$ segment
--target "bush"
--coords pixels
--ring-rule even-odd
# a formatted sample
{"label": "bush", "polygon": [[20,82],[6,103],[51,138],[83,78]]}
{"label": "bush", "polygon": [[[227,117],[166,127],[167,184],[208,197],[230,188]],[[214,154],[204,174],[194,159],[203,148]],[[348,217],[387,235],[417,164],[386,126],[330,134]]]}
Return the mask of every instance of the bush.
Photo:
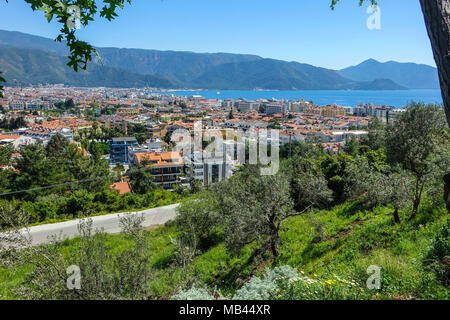
{"label": "bush", "polygon": [[173,300],[215,300],[214,296],[211,294],[209,292],[206,288],[201,288],[193,287],[187,290],[182,290],[171,298]]}
{"label": "bush", "polygon": [[[330,279],[313,279],[305,276],[303,272],[298,273],[296,269],[286,265],[287,266],[276,267],[272,269],[267,268],[262,277],[255,276],[234,293],[231,300],[336,300],[359,299],[367,299],[371,297],[371,293],[366,291],[355,282],[342,279],[335,275]],[[175,300],[213,300],[214,296],[224,299],[231,299],[225,296],[221,296],[219,292],[215,293],[213,297],[206,288],[198,288],[194,287],[188,290],[181,291],[171,298]]]}
{"label": "bush", "polygon": [[273,269],[265,269],[265,275],[261,278],[257,277],[253,277],[236,292],[233,298],[235,300],[267,300],[271,298],[275,293],[278,289],[278,285],[276,281],[282,279],[290,280],[298,276],[297,271],[289,266],[284,266],[280,267],[277,267]]}
{"label": "bush", "polygon": [[57,205],[49,200],[42,202],[24,202],[22,205],[23,210],[29,214],[31,219],[30,223],[40,222],[56,218],[58,209]]}
{"label": "bush", "polygon": [[175,220],[175,222],[180,233],[179,237],[189,243],[193,243],[201,249],[206,250],[216,243],[218,238],[218,217],[215,211],[216,204],[210,193],[205,192],[205,193],[200,194],[198,199],[190,200],[182,203],[177,209],[178,214]]}
{"label": "bush", "polygon": [[434,271],[439,279],[446,285],[450,286],[450,221],[447,221],[446,225],[444,225],[438,234],[432,242],[430,247],[424,258],[424,263],[426,267]]}
{"label": "bush", "polygon": [[73,193],[69,198],[66,204],[66,213],[75,215],[79,213],[89,214],[90,205],[94,199],[94,195],[85,190],[78,190],[73,192]]}

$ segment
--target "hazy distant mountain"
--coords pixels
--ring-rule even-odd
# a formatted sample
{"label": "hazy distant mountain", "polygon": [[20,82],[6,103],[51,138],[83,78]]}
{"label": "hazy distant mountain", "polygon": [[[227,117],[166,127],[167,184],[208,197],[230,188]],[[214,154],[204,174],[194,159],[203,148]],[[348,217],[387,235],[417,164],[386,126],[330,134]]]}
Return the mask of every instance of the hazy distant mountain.
{"label": "hazy distant mountain", "polygon": [[3,72],[3,76],[7,81],[7,85],[16,83],[24,85],[49,84],[64,84],[74,86],[94,86],[117,87],[148,87],[173,88],[174,84],[167,80],[155,76],[138,74],[115,68],[107,67],[103,67],[96,64],[90,64],[87,71],[83,71],[75,72],[70,68],[66,66],[67,58],[40,50],[9,48],[0,48],[0,68]]}
{"label": "hazy distant mountain", "polygon": [[125,69],[129,71],[144,74],[155,74],[182,84],[188,84],[194,78],[220,65],[230,63],[236,63],[260,60],[263,58],[253,55],[232,54],[224,53],[199,53],[179,51],[161,51],[155,50],[133,49],[103,48],[97,48],[104,64],[109,66],[121,68]]}
{"label": "hazy distant mountain", "polygon": [[[186,83],[193,78],[220,64],[263,59],[255,55],[234,54],[222,53],[199,53],[179,51],[164,51],[140,49],[102,48],[97,48],[100,55],[105,66],[115,67],[135,73],[150,75],[159,75],[179,83]],[[18,48],[35,49],[48,51],[61,56],[66,56],[68,53],[66,46],[51,39],[18,32],[6,31],[0,30],[0,48]]]}
{"label": "hazy distant mountain", "polygon": [[191,85],[197,88],[224,89],[268,89],[291,90],[337,90],[342,89],[363,90],[370,89],[377,90],[406,89],[388,80],[379,80],[375,83],[360,83],[345,78],[341,76],[335,71],[295,62],[288,62],[271,59],[261,59],[261,60],[220,65],[208,71],[191,81]]}
{"label": "hazy distant mountain", "polygon": [[0,30],[0,48],[17,48],[36,49],[50,52],[54,53],[58,55],[67,55],[69,51],[65,45],[63,44],[47,38],[28,34],[14,31],[10,31]]}
{"label": "hazy distant mountain", "polygon": [[389,79],[376,79],[376,80],[364,82],[355,82],[353,86],[353,87],[350,88],[353,90],[405,90],[409,89],[405,87],[400,85]]}
{"label": "hazy distant mountain", "polygon": [[[87,72],[75,73],[65,65],[67,61],[67,49],[65,45],[46,38],[21,33],[0,30],[0,67],[8,81],[15,79],[24,84],[55,83],[64,83],[70,85],[125,87],[153,86],[180,88],[249,89],[310,90],[340,89],[345,90],[383,90],[406,89],[387,76],[360,80],[349,79],[336,71],[299,63],[264,58],[254,55],[219,53],[200,53],[135,49],[97,48],[105,67],[91,63]],[[44,51],[52,53],[47,55]]]}
{"label": "hazy distant mountain", "polygon": [[439,89],[440,87],[437,69],[431,66],[421,64],[407,63],[402,63],[391,61],[384,63],[379,62],[373,59],[369,59],[356,66],[353,66],[339,71],[341,76],[357,81],[372,81],[376,79],[391,79],[392,81],[410,89]]}

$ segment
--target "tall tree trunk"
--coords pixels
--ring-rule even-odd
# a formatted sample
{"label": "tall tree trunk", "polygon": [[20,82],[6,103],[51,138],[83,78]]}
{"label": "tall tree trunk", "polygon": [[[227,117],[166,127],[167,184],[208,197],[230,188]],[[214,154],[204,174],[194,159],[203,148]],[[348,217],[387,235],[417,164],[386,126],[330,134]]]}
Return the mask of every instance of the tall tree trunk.
{"label": "tall tree trunk", "polygon": [[275,258],[279,256],[278,243],[278,239],[272,239],[271,244],[271,251],[273,255]]}
{"label": "tall tree trunk", "polygon": [[444,201],[445,201],[448,212],[450,213],[450,173],[448,173],[444,178]]}
{"label": "tall tree trunk", "polygon": [[413,208],[412,213],[409,219],[409,220],[413,220],[416,216],[418,212],[419,207],[421,202],[422,193],[424,186],[424,184],[421,177],[416,177],[415,188],[415,192],[413,202]]}
{"label": "tall tree trunk", "polygon": [[423,12],[428,33],[431,43],[435,60],[438,68],[442,95],[447,119],[450,127],[450,94],[449,90],[450,80],[449,75],[450,77],[450,0],[420,0],[421,7]]}
{"label": "tall tree trunk", "polygon": [[417,215],[419,206],[420,204],[420,200],[417,198],[415,198],[413,202],[413,208],[412,213],[409,219],[409,220],[413,220]]}
{"label": "tall tree trunk", "polygon": [[400,224],[401,222],[400,216],[399,214],[399,210],[396,206],[393,213],[393,215],[395,223]]}
{"label": "tall tree trunk", "polygon": [[[441,89],[447,121],[450,128],[450,91],[449,93],[450,75],[450,0],[420,0],[420,2],[424,16],[425,22],[432,47],[434,56],[438,69]],[[450,213],[450,199],[449,195],[450,191],[450,171],[444,178],[445,185],[444,196],[448,212]]]}
{"label": "tall tree trunk", "polygon": [[270,248],[274,258],[277,258],[279,255],[279,251],[278,247],[280,236],[279,230],[279,226],[277,227],[273,226],[270,238]]}

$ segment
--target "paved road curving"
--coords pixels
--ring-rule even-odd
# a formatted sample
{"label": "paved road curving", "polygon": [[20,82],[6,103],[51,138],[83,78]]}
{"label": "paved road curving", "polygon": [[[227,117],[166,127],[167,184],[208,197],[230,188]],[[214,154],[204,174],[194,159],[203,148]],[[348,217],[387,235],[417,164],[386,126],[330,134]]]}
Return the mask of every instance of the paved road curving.
{"label": "paved road curving", "polygon": [[[75,220],[59,223],[42,225],[31,227],[28,230],[32,245],[38,245],[50,242],[50,237],[54,235],[64,238],[73,238],[78,236],[78,226],[79,220]],[[147,228],[152,226],[161,225],[174,218],[176,214],[175,208],[179,205],[177,204],[150,209],[138,212],[134,212],[131,214],[143,214],[144,218],[143,226]],[[104,232],[113,234],[121,232],[119,225],[119,217],[124,215],[125,213],[116,214],[111,214],[93,217],[93,229],[103,229]],[[26,234],[26,230],[22,230],[22,234]]]}

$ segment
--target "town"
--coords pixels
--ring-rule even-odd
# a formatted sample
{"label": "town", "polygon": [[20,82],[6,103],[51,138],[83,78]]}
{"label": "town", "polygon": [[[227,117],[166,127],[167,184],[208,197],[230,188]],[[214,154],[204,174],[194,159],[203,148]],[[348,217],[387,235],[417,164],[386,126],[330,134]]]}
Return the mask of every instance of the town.
{"label": "town", "polygon": [[[317,106],[313,101],[265,100],[248,101],[243,99],[209,100],[200,95],[176,96],[169,93],[155,93],[148,89],[78,88],[60,85],[51,85],[43,87],[6,87],[4,97],[0,102],[0,142],[2,146],[12,144],[14,148],[13,158],[20,157],[20,150],[22,146],[38,143],[46,146],[52,136],[61,135],[80,146],[88,158],[90,142],[103,144],[103,158],[109,161],[111,171],[117,166],[122,166],[125,173],[130,167],[142,165],[148,166],[156,184],[165,189],[170,189],[179,184],[189,186],[195,180],[206,186],[231,176],[239,168],[236,160],[225,157],[214,162],[207,161],[198,152],[182,153],[174,149],[175,143],[171,137],[176,130],[183,129],[193,134],[195,122],[201,121],[203,130],[216,130],[223,132],[238,130],[245,133],[251,130],[270,129],[279,131],[279,145],[303,141],[310,141],[322,147],[325,152],[337,155],[351,139],[359,139],[368,133],[365,129],[371,120],[376,118],[380,121],[387,123],[394,120],[403,109],[371,105],[343,106],[335,105]],[[111,186],[122,192],[131,192],[125,176]],[[203,141],[203,150],[209,143]]]}

